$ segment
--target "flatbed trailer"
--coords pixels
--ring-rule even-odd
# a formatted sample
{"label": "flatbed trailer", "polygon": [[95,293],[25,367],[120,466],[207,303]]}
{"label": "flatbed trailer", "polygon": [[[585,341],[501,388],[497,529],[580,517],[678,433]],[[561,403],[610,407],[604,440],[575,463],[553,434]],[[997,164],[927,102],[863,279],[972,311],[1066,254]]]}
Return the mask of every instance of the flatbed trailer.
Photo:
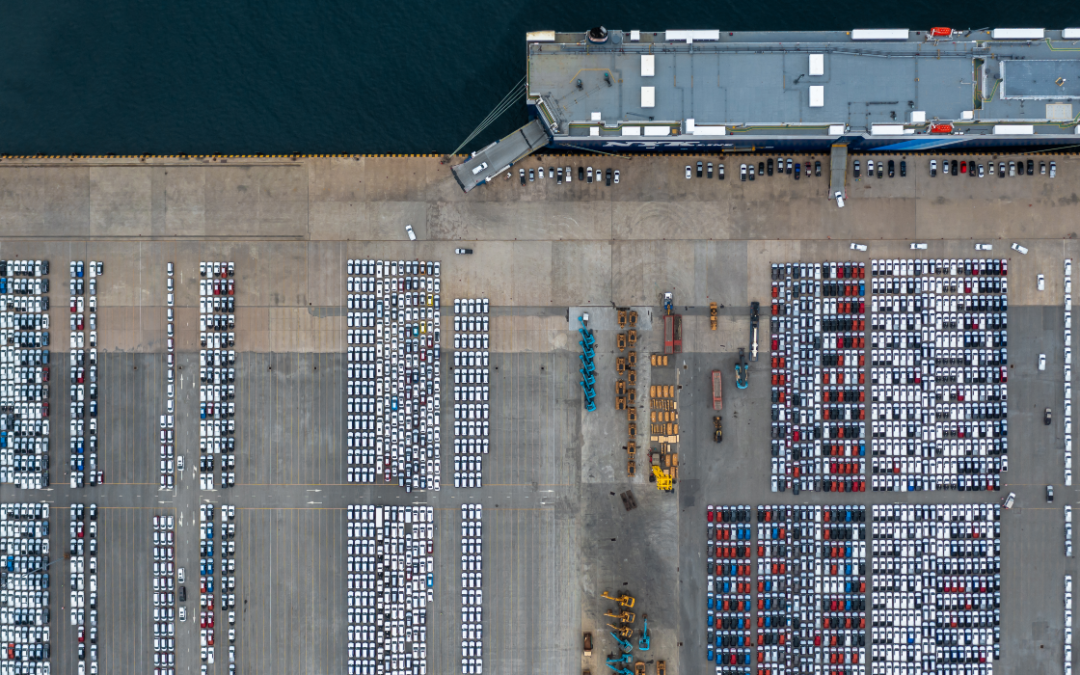
{"label": "flatbed trailer", "polygon": [[715,369],[712,373],[712,390],[713,408],[716,412],[722,409],[722,378],[721,371]]}
{"label": "flatbed trailer", "polygon": [[677,354],[682,353],[682,336],[681,315],[671,314],[664,316],[664,354]]}

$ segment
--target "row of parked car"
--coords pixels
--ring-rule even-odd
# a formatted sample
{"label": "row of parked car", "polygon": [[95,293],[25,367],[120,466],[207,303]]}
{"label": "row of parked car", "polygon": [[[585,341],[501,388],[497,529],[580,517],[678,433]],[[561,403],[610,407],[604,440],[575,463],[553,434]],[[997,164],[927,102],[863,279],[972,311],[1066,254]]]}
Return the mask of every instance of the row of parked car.
{"label": "row of parked car", "polygon": [[174,276],[174,263],[166,262],[166,286],[167,296],[166,319],[166,394],[166,409],[160,417],[159,468],[159,488],[163,490],[175,489],[177,473],[183,470],[183,458],[175,453],[175,422],[176,413],[175,400],[175,370],[176,366],[174,296],[175,291]]}
{"label": "row of parked car", "polygon": [[1072,575],[1065,575],[1064,580],[1064,621],[1065,625],[1064,636],[1064,671],[1065,675],[1071,675],[1072,671],[1072,648],[1073,638],[1072,615]]}
{"label": "row of parked car", "polygon": [[48,503],[2,503],[0,507],[0,668],[4,673],[17,671],[29,675],[48,675],[51,655],[49,598],[50,594],[49,507]]}
{"label": "row of parked car", "polygon": [[[1067,257],[1064,262],[1064,333],[1064,411],[1063,420],[1065,445],[1064,458],[1064,483],[1067,487],[1072,485],[1072,402],[1071,377],[1072,355],[1071,317],[1072,295],[1072,259]],[[1046,408],[1045,423],[1050,424],[1050,409]],[[1067,545],[1071,555],[1071,541]]]}
{"label": "row of parked car", "polygon": [[[707,527],[707,569],[706,602],[707,660],[728,667],[750,664],[752,592],[750,560],[752,555],[750,535],[750,506],[726,506],[714,507],[710,505],[706,509]],[[760,590],[765,593],[781,593],[785,590],[774,584],[772,579],[761,579]],[[773,627],[773,617],[763,615],[774,608],[766,609],[764,601],[762,605],[763,616],[762,627],[771,632],[778,630],[780,625]],[[770,551],[762,549],[758,560],[767,561]]]}
{"label": "row of parked car", "polygon": [[351,259],[347,261],[347,286],[355,292],[348,299],[347,397],[347,481],[353,483],[395,482],[406,490],[440,488],[440,406],[441,265],[439,261]]}
{"label": "row of parked car", "polygon": [[1000,658],[1000,604],[1001,600],[1000,537],[1000,504],[940,505],[903,504],[873,506],[874,660],[895,667],[915,663],[924,671],[991,673],[992,663]]}
{"label": "row of parked car", "polygon": [[0,485],[12,485],[27,489],[43,489],[49,486],[49,417],[50,365],[49,338],[49,261],[2,259],[0,263]]}
{"label": "row of parked car", "polygon": [[[780,157],[775,159],[771,158],[758,162],[756,165],[752,162],[740,164],[739,175],[741,181],[753,181],[758,177],[778,175],[789,175],[798,181],[803,174],[808,178],[822,176],[822,164],[820,160],[801,162],[795,161],[791,158]],[[696,177],[712,179],[714,175],[714,167],[713,162],[696,161]],[[725,180],[725,165],[719,162],[716,166],[716,177],[720,180]],[[685,165],[685,178],[689,180],[692,176],[692,165]]]}
{"label": "row of parked car", "polygon": [[[592,184],[595,176],[596,183],[604,180],[606,185],[619,184],[621,177],[620,171],[609,168],[605,170],[599,169],[594,170],[591,166],[587,167],[578,166],[577,169],[578,181]],[[572,167],[549,167],[545,172],[545,168],[542,166],[536,169],[528,168],[528,179],[531,183],[538,178],[542,180],[546,178],[556,180],[557,184],[569,183],[573,182],[573,174]],[[519,168],[519,179],[522,186],[526,185],[526,172],[525,168]]]}
{"label": "row of parked car", "polygon": [[[1036,174],[1036,168],[1035,161],[1031,159],[1026,160],[1003,162],[988,162],[986,166],[973,160],[952,160],[940,160],[941,174],[959,176],[965,174],[974,177],[982,178],[988,175],[992,176],[996,173],[999,178],[1022,176],[1032,176]],[[1056,161],[1045,162],[1041,160],[1038,164],[1038,174],[1055,178],[1057,173]],[[929,170],[931,177],[937,177],[939,161],[934,159],[929,162]],[[858,168],[855,168],[856,176],[858,176]],[[872,162],[869,166],[872,173]]]}
{"label": "row of parked car", "polygon": [[[222,490],[235,486],[235,372],[236,355],[235,348],[235,277],[236,266],[234,261],[200,261],[200,278],[199,325],[200,331],[200,459],[199,468],[200,490],[212,490],[219,484]],[[215,457],[221,457],[220,484],[215,478]]]}
{"label": "row of parked car", "polygon": [[[865,386],[864,342],[866,309],[864,264],[845,262],[827,262],[815,264],[772,264],[771,368],[772,466],[770,484],[773,492],[791,489],[796,495],[803,491],[865,492],[865,463],[858,458],[865,455],[866,397],[854,395],[851,387]],[[822,463],[821,457],[838,458]]]}
{"label": "row of parked car", "polygon": [[97,675],[99,658],[98,645],[99,641],[97,615],[98,586],[97,535],[97,523],[98,513],[96,504],[85,505],[77,502],[69,506],[69,600],[70,624],[74,629],[75,645],[79,675]]}
{"label": "row of parked car", "polygon": [[[180,569],[178,580],[175,564],[176,524],[174,515],[153,515],[151,519],[154,550],[152,567],[153,603],[153,661],[156,675],[176,675],[176,608],[178,595],[181,602],[185,599],[183,586],[177,586],[177,581],[183,583],[183,573]],[[184,608],[180,607],[180,621],[185,620]]]}
{"label": "row of parked car", "polygon": [[[70,321],[69,381],[70,385],[69,418],[76,433],[72,434],[69,481],[71,488],[81,488],[85,485],[96,485],[104,482],[104,472],[97,467],[97,422],[99,401],[97,395],[97,372],[98,362],[96,323],[98,277],[104,275],[104,262],[91,260],[88,264],[79,260],[69,263]],[[90,447],[85,447],[82,425],[86,422]],[[82,346],[88,342],[89,348]],[[89,327],[89,340],[86,332]]]}
{"label": "row of parked car", "polygon": [[[816,506],[798,507],[771,505],[709,507],[707,511],[709,576],[707,580],[708,658],[717,660],[722,672],[742,672],[731,667],[757,663],[759,672],[781,672],[790,667],[816,673],[827,662],[830,672],[865,672],[866,631],[866,511],[862,506]],[[751,639],[750,611],[756,610],[757,639]],[[756,582],[751,580],[751,561],[756,553]]]}
{"label": "row of parked car", "polygon": [[880,259],[871,261],[872,311],[871,361],[875,366],[872,379],[878,401],[872,404],[871,427],[875,457],[887,458],[874,464],[872,482],[874,490],[893,491],[951,490],[972,491],[1001,490],[1000,473],[1008,471],[1008,436],[1007,262],[1003,259]]}
{"label": "row of parked car", "polygon": [[470,504],[461,505],[461,532],[462,554],[461,590],[462,606],[461,611],[462,649],[461,672],[467,674],[483,674],[483,666],[482,557],[482,504]]}
{"label": "row of parked car", "polygon": [[347,622],[348,626],[347,671],[349,675],[360,675],[379,672],[430,672],[427,647],[429,605],[433,602],[434,586],[433,552],[434,512],[430,506],[396,506],[348,505],[347,510]]}
{"label": "row of parked car", "polygon": [[[887,173],[888,177],[892,178],[896,176],[897,162],[891,159],[886,162],[885,160],[875,160],[867,160],[866,175],[869,178],[874,178],[876,169],[876,177],[880,179],[884,177]],[[856,180],[860,179],[862,172],[860,160],[853,160],[853,175]],[[907,165],[904,159],[899,162],[899,175],[904,178],[907,173]]]}
{"label": "row of parked car", "polygon": [[489,368],[490,362],[489,350],[490,306],[488,298],[455,298],[454,303],[454,451],[454,486],[462,488],[482,488],[482,455],[488,453],[490,412]]}
{"label": "row of parked car", "polygon": [[[221,505],[220,510],[220,546],[221,556],[218,589],[220,602],[216,604],[214,596],[215,578],[215,552],[217,545],[215,522],[215,506],[211,504],[200,504],[199,523],[200,560],[199,581],[200,606],[199,613],[200,657],[204,674],[208,666],[215,664],[216,650],[216,638],[215,619],[217,605],[223,611],[227,611],[228,673],[234,675],[237,668],[236,645],[236,597],[235,562],[236,510],[234,505]],[[186,602],[186,587],[180,586],[180,602]],[[186,621],[186,608],[180,607],[180,621]],[[178,581],[183,582],[184,576],[182,568]]]}

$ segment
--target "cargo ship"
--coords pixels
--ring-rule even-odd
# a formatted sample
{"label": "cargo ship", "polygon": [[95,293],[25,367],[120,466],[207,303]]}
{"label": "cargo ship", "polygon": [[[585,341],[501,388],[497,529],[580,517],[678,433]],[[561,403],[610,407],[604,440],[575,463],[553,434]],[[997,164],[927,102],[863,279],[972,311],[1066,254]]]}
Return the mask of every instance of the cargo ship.
{"label": "cargo ship", "polygon": [[619,31],[596,27],[586,32],[537,31],[526,34],[525,98],[531,120],[521,129],[476,153],[454,171],[466,192],[539,149],[621,152],[662,151],[719,152],[747,151],[828,152],[836,145],[851,151],[902,151],[1042,148],[1080,146],[1080,27],[1057,30],[1022,28],[960,30],[938,27],[927,30],[869,29],[829,32],[725,32],[718,30]]}

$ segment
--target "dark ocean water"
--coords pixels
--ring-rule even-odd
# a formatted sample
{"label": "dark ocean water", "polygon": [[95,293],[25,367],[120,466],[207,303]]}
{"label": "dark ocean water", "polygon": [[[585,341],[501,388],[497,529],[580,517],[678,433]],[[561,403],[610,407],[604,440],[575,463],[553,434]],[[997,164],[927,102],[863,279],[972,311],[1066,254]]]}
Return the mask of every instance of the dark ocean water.
{"label": "dark ocean water", "polygon": [[[929,2],[784,1],[769,3],[623,1],[615,3],[481,1],[460,3],[251,0],[156,2],[125,0],[33,2],[12,0],[4,3],[0,23],[0,154],[121,154],[442,153],[452,151],[524,75],[524,36],[528,30],[583,30],[598,24],[617,29],[718,28],[722,30],[842,30],[879,27],[925,29],[938,25],[954,27],[1080,27],[1080,2],[1057,0],[1036,3],[995,1],[997,5]],[[527,119],[523,103],[515,107],[465,149],[474,149],[513,130]]]}

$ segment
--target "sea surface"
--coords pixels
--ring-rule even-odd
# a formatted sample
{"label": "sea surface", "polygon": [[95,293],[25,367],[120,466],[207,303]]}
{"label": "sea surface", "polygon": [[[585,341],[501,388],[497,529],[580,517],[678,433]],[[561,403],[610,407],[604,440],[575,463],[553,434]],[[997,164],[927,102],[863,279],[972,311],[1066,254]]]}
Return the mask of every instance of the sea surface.
{"label": "sea surface", "polygon": [[[738,2],[594,2],[497,0],[454,2],[312,0],[48,1],[8,0],[0,13],[0,154],[135,154],[448,153],[456,148],[525,74],[525,32],[532,30],[584,30],[599,24],[614,30],[696,28],[731,30],[848,30],[852,28],[889,28],[1080,27],[1080,4],[1074,0],[981,3],[812,1]],[[464,149],[473,150],[508,133],[527,120],[524,102],[514,106]]]}

